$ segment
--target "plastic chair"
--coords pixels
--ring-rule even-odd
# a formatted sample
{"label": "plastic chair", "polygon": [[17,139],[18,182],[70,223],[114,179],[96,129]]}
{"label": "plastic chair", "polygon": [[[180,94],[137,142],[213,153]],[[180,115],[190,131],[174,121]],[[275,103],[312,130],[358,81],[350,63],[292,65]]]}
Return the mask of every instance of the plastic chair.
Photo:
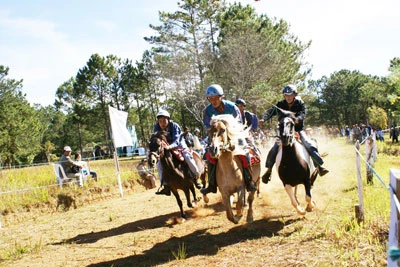
{"label": "plastic chair", "polygon": [[[66,175],[64,169],[61,165],[62,164],[55,164],[57,163],[53,164],[54,171],[56,175],[56,180],[60,187],[62,187],[64,183],[65,184],[72,184],[76,182],[76,180],[75,178],[71,178]],[[82,186],[83,185],[82,176],[81,174],[80,176],[80,186]]]}

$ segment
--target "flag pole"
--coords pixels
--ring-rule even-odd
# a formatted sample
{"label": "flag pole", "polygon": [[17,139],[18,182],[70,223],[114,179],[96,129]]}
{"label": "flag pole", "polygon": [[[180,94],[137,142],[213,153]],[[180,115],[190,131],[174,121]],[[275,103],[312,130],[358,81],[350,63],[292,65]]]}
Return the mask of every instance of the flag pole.
{"label": "flag pole", "polygon": [[108,105],[109,109],[109,112],[114,146],[114,160],[116,172],[117,174],[118,184],[120,191],[121,197],[123,197],[123,193],[121,180],[119,168],[119,164],[117,151],[117,147],[121,147],[128,146],[132,145],[132,139],[126,127],[128,112],[120,111]]}
{"label": "flag pole", "polygon": [[123,197],[123,192],[121,180],[119,169],[119,164],[117,152],[117,148],[115,147],[115,143],[114,146],[114,163],[117,175],[118,184],[120,192],[121,197]]}

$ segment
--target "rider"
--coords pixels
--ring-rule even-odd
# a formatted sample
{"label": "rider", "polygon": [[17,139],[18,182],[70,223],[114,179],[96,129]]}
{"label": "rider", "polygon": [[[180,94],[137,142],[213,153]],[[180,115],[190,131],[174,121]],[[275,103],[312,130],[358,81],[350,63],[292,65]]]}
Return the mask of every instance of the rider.
{"label": "rider", "polygon": [[[206,94],[207,98],[210,103],[204,110],[204,117],[203,122],[207,129],[210,129],[210,123],[212,115],[230,114],[237,118],[241,121],[240,111],[236,105],[232,102],[227,100],[223,100],[224,93],[222,88],[219,84],[214,84],[209,86],[206,90]],[[217,190],[216,177],[215,178],[216,168],[216,164],[212,164],[209,160],[208,163],[208,168],[209,172],[208,175],[209,179],[208,183],[208,187],[200,190],[202,194],[206,195],[211,192],[216,194]],[[247,191],[256,191],[257,189],[251,180],[250,166],[243,169],[246,186]]]}
{"label": "rider", "polygon": [[[295,126],[295,131],[299,133],[300,138],[306,149],[310,155],[314,163],[318,170],[319,175],[322,176],[328,173],[329,171],[322,167],[323,161],[318,152],[317,148],[307,135],[303,129],[303,122],[305,118],[306,114],[306,107],[304,101],[300,97],[296,97],[297,95],[297,90],[296,86],[291,84],[285,86],[282,91],[284,99],[280,101],[274,106],[267,110],[263,117],[264,121],[266,121],[276,114],[280,120],[283,114],[280,110],[285,110],[289,111],[294,112],[296,117]],[[273,165],[274,165],[279,148],[278,142],[275,142],[274,146],[270,150],[267,157],[266,164],[267,169],[265,173],[262,177],[262,181],[265,183],[269,183]]]}
{"label": "rider", "polygon": [[239,98],[235,102],[236,106],[239,108],[241,115],[241,123],[251,130],[249,130],[250,135],[246,140],[252,147],[256,153],[260,154],[254,143],[254,141],[253,134],[257,132],[258,124],[258,120],[257,116],[253,113],[246,110],[245,111],[246,103],[244,100]]}
{"label": "rider", "polygon": [[[160,110],[157,115],[157,122],[154,127],[154,132],[157,132],[163,130],[168,132],[167,137],[168,144],[165,144],[164,149],[169,150],[174,149],[180,147],[184,149],[182,153],[186,163],[188,164],[191,173],[196,187],[199,189],[203,186],[202,185],[199,178],[199,171],[196,164],[192,154],[190,150],[187,146],[183,137],[181,133],[181,129],[179,125],[170,119],[170,115],[168,111],[164,110]],[[169,195],[171,194],[169,186],[163,181],[162,176],[162,170],[161,163],[160,160],[157,164],[160,182],[163,187],[163,189],[156,192],[156,194],[162,194]]]}

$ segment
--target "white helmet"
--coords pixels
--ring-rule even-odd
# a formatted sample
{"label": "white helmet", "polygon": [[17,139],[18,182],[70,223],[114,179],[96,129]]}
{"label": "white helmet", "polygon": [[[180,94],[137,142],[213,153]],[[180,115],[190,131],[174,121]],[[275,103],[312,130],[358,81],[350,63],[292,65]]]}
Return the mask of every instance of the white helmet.
{"label": "white helmet", "polygon": [[164,110],[159,110],[159,113],[158,111],[156,118],[157,116],[157,120],[159,117],[165,117],[169,119],[170,117],[170,115],[168,111]]}
{"label": "white helmet", "polygon": [[72,151],[70,146],[65,146],[64,149],[64,151]]}

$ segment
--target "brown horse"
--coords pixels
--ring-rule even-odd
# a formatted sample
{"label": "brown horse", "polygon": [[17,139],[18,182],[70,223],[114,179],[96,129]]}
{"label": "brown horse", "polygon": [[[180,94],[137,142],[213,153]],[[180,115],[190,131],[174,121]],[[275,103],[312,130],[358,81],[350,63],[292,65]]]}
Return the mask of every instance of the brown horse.
{"label": "brown horse", "polygon": [[[226,211],[227,218],[234,223],[237,224],[243,215],[243,208],[246,194],[243,173],[242,161],[239,155],[247,153],[239,146],[240,140],[244,140],[248,136],[248,132],[243,130],[243,126],[231,115],[219,115],[213,116],[210,123],[209,138],[210,143],[209,150],[212,157],[218,159],[216,169],[216,177],[217,183]],[[248,204],[247,222],[253,222],[253,211],[252,206],[254,198],[255,192],[249,192],[247,200]],[[255,184],[259,180],[260,170],[259,164],[258,169],[252,172],[252,179]],[[236,215],[233,214],[231,200],[235,193],[237,193],[236,211]]]}
{"label": "brown horse", "polygon": [[[293,113],[289,112],[285,112],[285,117],[281,119],[279,123],[280,139],[280,146],[276,161],[276,169],[293,206],[299,215],[305,215],[307,211],[313,211],[315,204],[311,199],[311,189],[319,172],[314,167],[313,163],[305,147],[295,139],[295,118]],[[305,188],[306,199],[307,205],[305,210],[300,204],[297,198],[297,187],[299,184],[303,184]]]}
{"label": "brown horse", "polygon": [[[153,134],[150,139],[149,148],[150,152],[148,156],[148,162],[150,167],[152,168],[160,161],[162,168],[163,178],[162,176],[163,181],[167,183],[176,199],[177,202],[180,209],[181,217],[186,218],[178,191],[178,189],[184,192],[187,202],[187,206],[191,208],[196,205],[197,199],[192,177],[190,177],[189,168],[184,161],[180,161],[177,157],[173,155],[172,150],[164,150],[163,142],[168,143],[166,138],[167,132],[165,131],[161,131]],[[202,176],[206,175],[205,163],[196,152],[193,152],[193,156],[200,171]],[[190,192],[192,193],[194,201],[191,203]],[[205,176],[201,178],[205,180]]]}

